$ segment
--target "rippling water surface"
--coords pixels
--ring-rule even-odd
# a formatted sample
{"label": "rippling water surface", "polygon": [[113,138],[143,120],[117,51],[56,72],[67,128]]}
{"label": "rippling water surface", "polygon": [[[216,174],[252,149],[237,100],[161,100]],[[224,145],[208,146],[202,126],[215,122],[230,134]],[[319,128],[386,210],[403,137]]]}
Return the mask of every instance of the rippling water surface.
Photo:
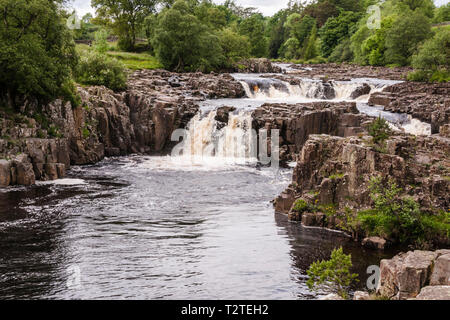
{"label": "rippling water surface", "polygon": [[65,299],[307,299],[317,298],[317,294],[308,290],[305,284],[307,267],[315,260],[328,257],[333,247],[343,244],[346,252],[352,253],[356,271],[362,275],[359,287],[364,287],[366,266],[380,262],[381,254],[363,250],[336,233],[323,230],[301,228],[298,224],[288,222],[285,216],[275,215],[270,201],[287,186],[291,177],[291,171],[285,170],[276,172],[269,168],[229,165],[212,161],[196,165],[163,157],[132,156],[118,159],[108,159],[94,166],[73,167],[67,179],[26,188],[22,187],[0,191],[0,299],[26,298]]}

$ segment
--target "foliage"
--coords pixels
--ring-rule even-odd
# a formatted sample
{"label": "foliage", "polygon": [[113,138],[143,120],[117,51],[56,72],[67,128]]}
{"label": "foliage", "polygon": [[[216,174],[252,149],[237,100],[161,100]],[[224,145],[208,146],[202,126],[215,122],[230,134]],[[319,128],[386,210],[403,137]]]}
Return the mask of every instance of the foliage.
{"label": "foliage", "polygon": [[420,43],[432,36],[431,27],[429,20],[425,15],[418,11],[406,13],[400,16],[386,33],[386,37],[385,42],[386,50],[384,55],[386,63],[401,65],[407,65],[410,61],[411,56],[415,53]]}
{"label": "foliage", "polygon": [[342,41],[346,38],[352,35],[356,30],[356,25],[361,15],[358,13],[347,11],[341,13],[338,17],[328,19],[324,26],[320,30],[319,32],[321,40],[321,50],[322,56],[326,57],[330,56],[334,48]]}
{"label": "foliage", "polygon": [[305,200],[300,198],[295,201],[293,208],[293,210],[299,213],[301,213],[311,211],[311,207]]}
{"label": "foliage", "polygon": [[380,145],[381,145],[388,139],[391,134],[391,130],[387,121],[380,116],[380,117],[377,118],[370,124],[368,129],[369,135],[371,135],[374,143]]}
{"label": "foliage", "polygon": [[123,63],[125,67],[131,70],[137,70],[148,69],[150,70],[163,68],[162,64],[154,57],[148,54],[142,53],[115,52],[108,52],[107,55],[116,59]]}
{"label": "foliage", "polygon": [[411,198],[401,196],[402,189],[398,187],[396,183],[391,180],[388,185],[383,184],[381,178],[377,177],[372,179],[370,185],[370,195],[374,203],[374,210],[362,211],[358,215],[362,225],[370,234],[393,239],[401,243],[411,243],[423,237],[424,229],[421,219],[421,213],[418,203]]}
{"label": "foliage", "polygon": [[409,74],[407,79],[415,81],[427,81],[446,82],[450,80],[450,30],[442,30],[444,31],[437,32],[434,37],[424,42],[417,53],[412,58],[412,66],[417,70],[414,72]]}
{"label": "foliage", "polygon": [[[16,99],[31,96],[44,100],[50,100],[62,94],[62,85],[70,81],[71,73],[77,62],[77,57],[71,32],[66,25],[66,21],[60,8],[62,1],[34,0],[2,0],[0,4],[0,10],[2,14],[2,23],[0,23],[0,99],[12,106],[16,103]],[[73,97],[75,92],[70,93]]]}
{"label": "foliage", "polygon": [[350,272],[350,268],[352,267],[351,255],[345,255],[341,246],[339,249],[334,249],[331,254],[331,258],[329,260],[315,261],[310,267],[307,272],[309,278],[306,283],[310,289],[315,290],[322,288],[331,290],[343,298],[348,298],[348,291],[350,286],[354,281],[358,281],[358,275]]}
{"label": "foliage", "polygon": [[218,36],[213,33],[204,25],[191,13],[187,2],[183,0],[178,0],[171,8],[163,10],[159,16],[155,33],[152,43],[159,59],[166,69],[177,71],[209,71],[220,67],[223,63],[224,59],[219,42]]}
{"label": "foliage", "polygon": [[79,65],[76,69],[75,76],[77,81],[82,84],[89,85],[103,85],[115,91],[125,89],[127,77],[124,65],[117,60],[106,55],[93,51],[87,51],[82,54]]}
{"label": "foliage", "polygon": [[230,28],[226,28],[219,33],[219,37],[220,45],[223,51],[226,61],[226,65],[229,66],[241,59],[250,57],[250,45],[247,36],[242,36],[235,32]]}
{"label": "foliage", "polygon": [[450,2],[440,7],[436,8],[434,12],[433,23],[440,23],[450,21]]}
{"label": "foliage", "polygon": [[335,47],[328,60],[331,62],[349,62],[353,60],[353,53],[351,49],[351,43],[350,39],[345,39]]}
{"label": "foliage", "polygon": [[94,37],[95,41],[94,41],[93,45],[96,51],[103,54],[107,52],[109,48],[109,45],[107,40],[108,36],[108,32],[104,29],[99,29],[101,30],[96,31],[94,35]]}
{"label": "foliage", "polygon": [[248,18],[244,20],[240,23],[238,28],[241,35],[247,36],[250,42],[250,52],[252,56],[257,57],[266,57],[268,54],[268,41],[265,35],[265,22],[264,17],[260,14],[254,14]]}
{"label": "foliage", "polygon": [[156,0],[92,0],[91,5],[96,9],[97,17],[94,19],[96,23],[101,24],[112,29],[119,38],[119,48],[126,51],[130,51],[133,50],[136,42],[137,35],[143,25],[144,19],[151,13],[155,11]]}

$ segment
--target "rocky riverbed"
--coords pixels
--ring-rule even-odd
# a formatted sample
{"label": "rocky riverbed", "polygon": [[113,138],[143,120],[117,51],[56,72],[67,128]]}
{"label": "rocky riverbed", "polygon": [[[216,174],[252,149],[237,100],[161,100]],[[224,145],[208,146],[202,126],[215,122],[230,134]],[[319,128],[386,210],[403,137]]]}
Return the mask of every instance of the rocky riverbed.
{"label": "rocky riverbed", "polygon": [[[238,71],[264,74],[255,79],[227,74],[204,74],[200,73],[178,74],[163,70],[137,71],[130,76],[127,91],[116,93],[104,87],[78,87],[81,102],[77,107],[60,99],[41,107],[31,100],[20,106],[20,114],[5,111],[0,113],[0,187],[15,185],[33,185],[39,180],[47,181],[65,177],[66,171],[75,165],[94,164],[108,157],[124,156],[130,154],[163,155],[169,153],[174,145],[170,138],[174,130],[188,127],[195,116],[201,122],[204,103],[223,99],[225,105],[214,109],[214,116],[203,124],[209,133],[229,129],[250,127],[258,131],[279,129],[281,165],[294,167],[292,182],[274,201],[275,211],[283,214],[307,227],[322,227],[343,231],[369,248],[383,249],[388,239],[375,239],[357,228],[345,228],[346,213],[369,208],[373,205],[368,189],[370,178],[377,176],[393,179],[402,189],[404,194],[414,198],[419,203],[421,211],[433,214],[437,210],[448,212],[450,205],[450,162],[449,85],[402,82],[380,87],[363,81],[345,91],[346,96],[339,96],[338,89],[342,90],[353,78],[379,78],[402,81],[409,68],[378,68],[331,64],[308,66],[291,65],[287,73],[281,73],[282,67],[263,60],[251,60]],[[392,112],[408,115],[431,125],[431,135],[413,135],[397,130],[386,142],[385,151],[375,147],[367,133],[367,128],[374,118],[360,112],[360,99],[367,99],[368,104]],[[440,280],[436,283],[431,281],[431,268],[449,254],[429,253],[426,279],[413,289],[402,289],[403,271],[393,280],[385,280],[379,290],[381,295],[399,299],[434,295],[436,288],[426,289],[422,296],[421,288],[431,283],[448,286]],[[294,201],[301,198],[322,206],[333,204],[334,215],[321,211],[297,213],[293,208]],[[382,266],[382,277],[394,272],[384,270],[411,270],[409,266],[396,268],[417,254],[410,253]],[[251,96],[258,104],[250,107],[244,119],[238,119],[246,96]],[[298,88],[308,102],[297,103],[287,96]],[[449,237],[433,238],[435,247],[450,247]],[[274,94],[281,97],[270,102],[257,102],[261,96],[270,97]]]}

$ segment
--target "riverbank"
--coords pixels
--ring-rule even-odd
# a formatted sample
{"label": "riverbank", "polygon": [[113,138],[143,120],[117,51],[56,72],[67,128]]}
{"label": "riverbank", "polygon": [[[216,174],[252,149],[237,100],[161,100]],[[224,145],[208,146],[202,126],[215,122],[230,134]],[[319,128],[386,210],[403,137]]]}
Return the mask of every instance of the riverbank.
{"label": "riverbank", "polygon": [[[270,74],[284,67],[271,65],[267,60],[257,59],[240,71],[267,73],[259,76],[234,76],[227,74],[207,74],[197,73],[177,74],[162,70],[141,70],[131,74],[126,92],[116,93],[103,87],[78,87],[82,105],[75,108],[59,99],[41,108],[30,101],[20,108],[21,114],[9,110],[3,111],[0,145],[0,186],[32,185],[38,180],[52,180],[64,177],[67,169],[74,165],[94,164],[106,157],[134,154],[168,154],[174,145],[170,138],[174,130],[187,127],[189,123],[200,111],[206,101],[222,101],[228,105],[216,109],[214,117],[208,120],[205,133],[212,136],[216,129],[227,127],[233,113],[233,128],[245,128],[248,121],[256,131],[278,129],[280,133],[280,158],[282,166],[294,163],[294,177],[291,185],[275,200],[275,210],[286,214],[307,226],[318,226],[342,230],[373,247],[381,246],[369,237],[374,235],[353,224],[354,215],[361,211],[370,209],[373,203],[369,189],[370,180],[379,176],[392,179],[402,190],[400,194],[414,199],[423,213],[446,216],[450,204],[448,196],[450,188],[449,169],[450,140],[448,134],[448,84],[427,84],[413,85],[408,82],[392,83],[386,80],[341,81],[346,77],[379,76],[387,70],[370,67],[353,67],[343,74],[338,66],[316,65],[301,69],[314,79],[303,79],[304,73]],[[425,130],[417,130],[413,125],[425,125],[409,119],[392,133],[383,148],[375,146],[367,132],[373,118],[360,111],[367,99],[371,105],[385,105],[386,109],[416,116],[429,114],[433,108],[435,116],[419,118],[431,125],[436,134],[428,136]],[[449,245],[444,222],[438,222],[439,232],[430,239],[426,238],[423,245],[442,246]],[[246,110],[232,104],[247,103],[244,97],[250,97],[248,103],[257,103],[242,120],[236,113]],[[315,210],[295,210],[296,202],[300,199],[313,206]],[[386,76],[398,80],[405,69],[392,69]],[[417,112],[431,100],[434,107],[428,107],[430,112]],[[403,133],[408,125],[411,132],[419,132],[414,135]],[[389,243],[395,241],[386,235],[382,241]],[[381,99],[391,92],[395,98]],[[418,99],[412,92],[423,91]],[[296,99],[313,102],[295,103]],[[416,107],[409,107],[413,98]],[[198,141],[201,148],[205,141]]]}

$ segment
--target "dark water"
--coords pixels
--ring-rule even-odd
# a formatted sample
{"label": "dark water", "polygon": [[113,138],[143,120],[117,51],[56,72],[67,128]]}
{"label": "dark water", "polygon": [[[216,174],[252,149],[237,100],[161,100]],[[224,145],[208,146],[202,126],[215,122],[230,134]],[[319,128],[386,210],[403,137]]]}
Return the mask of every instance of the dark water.
{"label": "dark water", "polygon": [[299,224],[288,222],[284,215],[275,215],[270,201],[286,187],[291,177],[291,171],[274,172],[270,169],[258,169],[242,166],[228,166],[218,163],[199,166],[192,166],[182,162],[172,163],[169,157],[133,157],[106,160],[94,166],[72,169],[70,176],[81,180],[68,180],[26,188],[22,187],[0,191],[0,299],[207,299],[314,299],[318,294],[309,291],[305,284],[307,267],[315,260],[328,257],[333,248],[342,244],[346,253],[352,253],[355,271],[361,274],[361,282],[357,287],[365,287],[367,265],[378,264],[381,257],[379,253],[364,250],[336,233],[323,230],[301,228]]}

